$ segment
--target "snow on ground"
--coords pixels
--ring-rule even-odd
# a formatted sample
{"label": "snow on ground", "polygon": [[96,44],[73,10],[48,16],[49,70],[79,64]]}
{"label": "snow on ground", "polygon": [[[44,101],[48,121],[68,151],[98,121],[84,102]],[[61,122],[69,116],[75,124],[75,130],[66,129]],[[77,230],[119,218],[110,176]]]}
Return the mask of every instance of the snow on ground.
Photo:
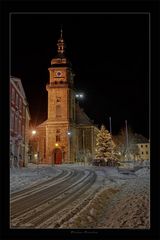
{"label": "snow on ground", "polygon": [[139,177],[145,177],[149,178],[150,174],[150,169],[148,167],[144,167],[140,169],[135,172],[135,174]]}
{"label": "snow on ground", "polygon": [[83,209],[67,222],[62,225],[61,224],[61,228],[89,228],[87,229],[94,228],[115,228],[119,229],[120,228],[125,229],[123,228],[148,229],[150,226],[150,198],[149,200],[150,192],[150,171],[148,168],[144,168],[140,169],[133,174],[125,174],[119,173],[117,169],[106,168],[102,171],[106,173],[106,177],[103,188],[97,193],[87,206]]}
{"label": "snow on ground", "polygon": [[42,165],[28,164],[28,167],[20,168],[14,168],[10,169],[10,193],[22,190],[27,187],[29,187],[32,185],[43,182],[44,181],[56,176],[61,173],[61,171],[60,169],[45,165]]}
{"label": "snow on ground", "polygon": [[29,164],[28,168],[15,169],[11,169],[10,176],[10,186],[11,192],[18,191],[37,183],[47,180],[58,175],[65,168],[75,168],[84,169],[88,168],[96,171],[99,179],[103,180],[96,183],[101,185],[100,191],[98,191],[86,206],[76,214],[68,221],[63,223],[60,227],[63,228],[144,228],[150,228],[149,216],[150,208],[149,210],[150,200],[149,198],[150,194],[150,171],[149,167],[144,167],[134,172],[127,170],[121,171],[115,168],[109,167],[96,167],[86,165],[86,166],[78,164],[66,164],[54,167],[43,165],[37,166],[33,164]]}

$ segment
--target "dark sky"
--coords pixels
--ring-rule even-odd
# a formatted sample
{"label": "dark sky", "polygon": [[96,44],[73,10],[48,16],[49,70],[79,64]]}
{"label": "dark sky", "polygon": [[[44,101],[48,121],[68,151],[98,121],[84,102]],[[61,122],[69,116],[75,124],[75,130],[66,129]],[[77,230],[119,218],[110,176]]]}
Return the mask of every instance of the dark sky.
{"label": "dark sky", "polygon": [[115,134],[123,127],[126,119],[134,131],[148,137],[149,135],[149,36],[149,16],[146,14],[85,14],[71,14],[45,14],[41,15],[35,14],[13,14],[11,18],[11,76],[20,77],[24,88],[29,105],[32,121],[36,124],[41,122],[47,118],[47,92],[45,87],[49,80],[49,74],[48,69],[51,59],[56,55],[57,49],[57,41],[60,35],[60,27],[63,23],[63,34],[66,45],[66,51],[72,64],[75,75],[75,87],[84,93],[85,97],[81,104],[88,116],[99,126],[103,123],[109,128],[109,116],[112,116],[112,129]]}

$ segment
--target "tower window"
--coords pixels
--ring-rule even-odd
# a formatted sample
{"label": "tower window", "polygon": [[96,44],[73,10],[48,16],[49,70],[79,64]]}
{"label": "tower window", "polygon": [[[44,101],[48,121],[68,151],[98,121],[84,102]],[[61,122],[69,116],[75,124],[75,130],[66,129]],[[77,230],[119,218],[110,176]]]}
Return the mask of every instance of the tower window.
{"label": "tower window", "polygon": [[56,135],[56,142],[60,142],[60,135]]}
{"label": "tower window", "polygon": [[56,117],[61,117],[61,105],[56,105]]}
{"label": "tower window", "polygon": [[60,129],[57,129],[56,132],[56,142],[60,142]]}

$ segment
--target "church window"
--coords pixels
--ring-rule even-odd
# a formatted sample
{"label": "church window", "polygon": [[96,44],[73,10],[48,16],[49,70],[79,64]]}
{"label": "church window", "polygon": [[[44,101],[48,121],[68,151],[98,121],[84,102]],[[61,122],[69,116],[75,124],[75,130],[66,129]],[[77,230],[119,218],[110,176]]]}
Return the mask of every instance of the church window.
{"label": "church window", "polygon": [[56,131],[56,142],[60,142],[60,130],[58,128]]}
{"label": "church window", "polygon": [[61,105],[56,105],[56,117],[61,117]]}
{"label": "church window", "polygon": [[56,135],[56,142],[60,142],[60,135]]}

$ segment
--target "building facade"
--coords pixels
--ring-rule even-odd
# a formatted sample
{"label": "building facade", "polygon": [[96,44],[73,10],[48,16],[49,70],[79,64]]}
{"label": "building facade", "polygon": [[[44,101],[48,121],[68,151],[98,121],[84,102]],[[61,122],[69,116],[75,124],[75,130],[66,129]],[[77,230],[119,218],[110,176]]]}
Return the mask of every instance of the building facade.
{"label": "building facade", "polygon": [[28,105],[23,87],[20,78],[10,77],[10,167],[13,167],[26,166],[28,162],[28,154],[29,134],[29,127],[30,115]]}
{"label": "building facade", "polygon": [[150,160],[150,143],[148,142],[144,142],[146,143],[138,143],[137,145],[139,150],[139,154],[137,158],[138,158],[137,161],[138,159],[145,160]]}
{"label": "building facade", "polygon": [[40,163],[57,164],[72,162],[74,162],[78,160],[80,154],[87,152],[94,156],[95,150],[95,138],[97,134],[98,130],[97,128],[80,107],[77,99],[76,98],[76,91],[74,87],[74,78],[75,74],[73,73],[72,66],[65,54],[65,46],[61,30],[61,35],[59,40],[57,44],[58,48],[57,52],[57,56],[51,60],[51,66],[48,68],[49,72],[49,83],[45,86],[48,93],[48,117],[46,121],[39,125],[36,129],[37,136],[36,137],[37,141],[36,152],[37,150],[36,158],[38,155],[38,160]]}

